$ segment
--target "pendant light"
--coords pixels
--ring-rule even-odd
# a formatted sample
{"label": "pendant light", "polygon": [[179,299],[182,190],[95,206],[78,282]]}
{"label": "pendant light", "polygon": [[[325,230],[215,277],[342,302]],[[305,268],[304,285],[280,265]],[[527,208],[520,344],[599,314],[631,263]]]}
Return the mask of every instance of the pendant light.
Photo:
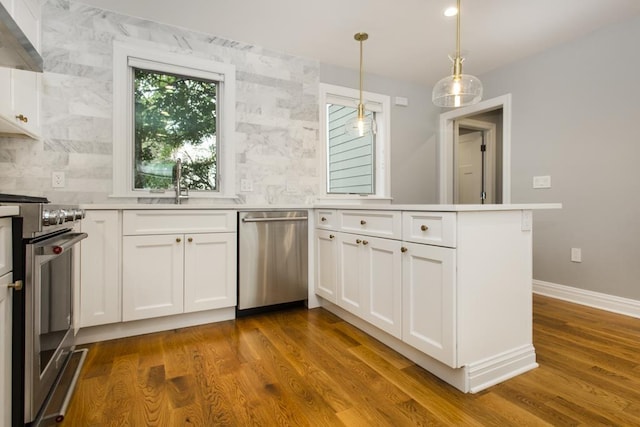
{"label": "pendant light", "polygon": [[457,28],[456,39],[456,50],[454,58],[450,58],[453,62],[453,74],[442,79],[434,86],[432,94],[432,100],[435,105],[441,107],[459,107],[478,103],[482,97],[483,87],[481,82],[477,77],[470,75],[462,74],[462,63],[465,59],[461,57],[460,50],[460,0],[457,0],[457,9],[456,24]]}
{"label": "pendant light", "polygon": [[369,133],[376,134],[376,124],[372,117],[373,116],[365,116],[363,100],[363,42],[368,39],[368,33],[356,33],[353,38],[360,43],[360,54],[359,89],[359,97],[360,95],[357,111],[357,116],[347,121],[345,125],[345,133],[349,134],[349,135],[361,137]]}

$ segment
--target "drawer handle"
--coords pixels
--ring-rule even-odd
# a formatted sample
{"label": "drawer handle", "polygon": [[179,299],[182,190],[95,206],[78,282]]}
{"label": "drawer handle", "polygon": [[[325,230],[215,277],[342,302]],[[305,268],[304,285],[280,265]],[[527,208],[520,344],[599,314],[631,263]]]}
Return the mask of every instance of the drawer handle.
{"label": "drawer handle", "polygon": [[357,239],[356,242],[357,244],[361,244],[362,242],[362,240],[361,239]]}
{"label": "drawer handle", "polygon": [[333,235],[329,235],[329,239],[333,239],[336,237]]}
{"label": "drawer handle", "polygon": [[362,225],[366,225],[366,221],[365,220],[361,220],[360,223]]}
{"label": "drawer handle", "polygon": [[188,242],[191,242],[189,243],[193,242],[193,238],[191,237],[190,237],[188,238]]}
{"label": "drawer handle", "polygon": [[369,242],[367,240],[363,240],[362,244],[363,242],[363,245],[368,245]]}
{"label": "drawer handle", "polygon": [[23,281],[21,280],[17,280],[17,281],[11,284],[7,285],[8,288],[11,288],[15,290],[13,291],[19,291],[23,289]]}
{"label": "drawer handle", "polygon": [[408,248],[404,247],[401,247],[401,252],[404,253],[408,251]]}
{"label": "drawer handle", "polygon": [[22,114],[18,114],[20,115],[16,115],[15,118],[21,121],[21,122],[26,123],[28,122],[28,117],[27,117]]}
{"label": "drawer handle", "polygon": [[321,217],[321,222],[325,222],[327,220],[326,217]]}
{"label": "drawer handle", "polygon": [[421,225],[420,229],[423,231],[427,231],[429,228],[429,227],[425,225]]}
{"label": "drawer handle", "polygon": [[181,242],[181,238],[176,238],[176,242],[179,243]]}

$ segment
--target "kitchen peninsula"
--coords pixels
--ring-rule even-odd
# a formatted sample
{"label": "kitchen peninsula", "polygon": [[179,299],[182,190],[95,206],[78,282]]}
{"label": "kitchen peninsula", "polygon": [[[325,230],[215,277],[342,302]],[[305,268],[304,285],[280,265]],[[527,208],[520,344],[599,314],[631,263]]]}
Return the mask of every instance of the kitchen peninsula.
{"label": "kitchen peninsula", "polygon": [[[309,210],[309,308],[321,306],[350,322],[464,392],[476,392],[536,367],[535,350],[532,343],[532,216],[534,210],[561,208],[559,204],[483,205],[400,205],[325,204],[301,207]],[[236,216],[238,210],[265,210],[265,206],[184,204],[180,205],[121,204],[117,205],[84,205],[88,215],[82,226],[92,227],[81,254],[81,276],[79,341],[88,342],[234,318],[236,256],[234,238],[237,231]],[[211,236],[224,247],[225,259],[215,260],[217,284],[216,304],[190,309],[186,301],[166,312],[156,311],[158,305],[138,308],[152,309],[149,315],[131,315],[142,312],[131,305],[131,291],[122,280],[136,275],[137,257],[123,254],[130,243],[150,235],[168,236],[174,247],[190,237]],[[178,294],[197,284],[188,283],[179,277]],[[175,258],[187,263],[186,251]],[[292,207],[268,206],[273,210]],[[101,272],[112,272],[109,280]]]}

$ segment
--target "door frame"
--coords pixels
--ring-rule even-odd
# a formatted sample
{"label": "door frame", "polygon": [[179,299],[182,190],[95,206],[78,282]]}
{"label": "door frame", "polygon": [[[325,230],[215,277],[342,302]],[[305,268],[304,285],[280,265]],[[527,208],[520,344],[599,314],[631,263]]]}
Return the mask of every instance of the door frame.
{"label": "door frame", "polygon": [[471,106],[459,108],[440,114],[440,129],[438,145],[439,171],[439,204],[454,204],[454,177],[456,169],[454,154],[454,142],[455,138],[454,121],[478,114],[503,108],[502,131],[502,204],[511,204],[511,121],[512,117],[511,102],[511,94],[507,94],[487,100]]}
{"label": "door frame", "polygon": [[460,189],[456,177],[458,174],[458,169],[459,132],[459,127],[481,132],[483,136],[483,143],[486,147],[486,154],[483,159],[484,161],[483,171],[485,171],[484,180],[486,184],[484,190],[491,198],[495,200],[495,181],[494,170],[496,154],[496,124],[489,122],[469,118],[454,121],[454,163],[453,190],[454,202],[458,204],[459,193]]}

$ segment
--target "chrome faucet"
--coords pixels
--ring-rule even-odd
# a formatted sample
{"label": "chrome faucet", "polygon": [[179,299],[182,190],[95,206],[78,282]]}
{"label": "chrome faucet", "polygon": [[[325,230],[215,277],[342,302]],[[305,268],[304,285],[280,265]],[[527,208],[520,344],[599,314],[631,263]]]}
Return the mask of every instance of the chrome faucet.
{"label": "chrome faucet", "polygon": [[176,162],[175,169],[176,170],[175,175],[175,204],[181,204],[182,200],[188,198],[188,188],[182,188],[181,184],[182,172],[182,161],[179,157]]}

